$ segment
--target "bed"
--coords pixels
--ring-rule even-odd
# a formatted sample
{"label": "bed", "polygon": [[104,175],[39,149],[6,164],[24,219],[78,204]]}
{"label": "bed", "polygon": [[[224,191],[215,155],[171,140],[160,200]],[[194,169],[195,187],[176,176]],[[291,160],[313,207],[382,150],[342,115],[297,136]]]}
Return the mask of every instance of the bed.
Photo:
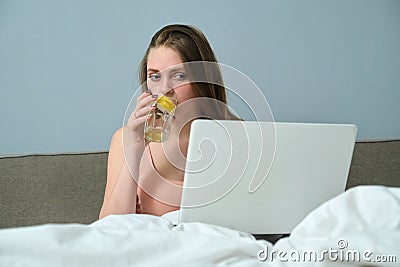
{"label": "bed", "polygon": [[274,244],[264,240],[257,240],[250,234],[223,227],[201,223],[184,223],[173,226],[171,222],[161,217],[140,214],[122,215],[111,215],[89,225],[72,223],[68,224],[47,224],[36,226],[2,229],[0,233],[0,266],[290,266],[297,262],[302,266],[314,265],[325,266],[398,266],[400,259],[400,188],[379,186],[357,186],[323,204],[308,215],[293,231],[289,237],[281,238]]}

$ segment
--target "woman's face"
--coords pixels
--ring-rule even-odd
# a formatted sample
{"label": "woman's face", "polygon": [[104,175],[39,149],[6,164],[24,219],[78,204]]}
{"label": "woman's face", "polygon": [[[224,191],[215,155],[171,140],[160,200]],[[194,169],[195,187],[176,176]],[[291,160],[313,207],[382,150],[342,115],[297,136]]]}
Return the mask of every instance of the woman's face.
{"label": "woman's face", "polygon": [[195,97],[186,72],[182,63],[183,63],[178,53],[173,49],[163,46],[151,49],[148,55],[147,62],[147,86],[151,91],[153,95],[157,94],[158,95],[165,94],[173,88],[178,104]]}

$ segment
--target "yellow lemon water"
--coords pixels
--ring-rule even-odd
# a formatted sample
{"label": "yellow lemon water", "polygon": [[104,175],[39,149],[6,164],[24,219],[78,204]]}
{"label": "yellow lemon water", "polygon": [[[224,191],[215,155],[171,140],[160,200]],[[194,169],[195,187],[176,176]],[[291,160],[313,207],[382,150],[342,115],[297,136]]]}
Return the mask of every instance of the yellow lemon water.
{"label": "yellow lemon water", "polygon": [[172,117],[175,110],[176,106],[175,102],[170,98],[163,95],[158,98],[155,103],[156,103],[157,109],[153,111],[149,114],[150,116],[149,120],[145,122],[145,126],[144,135],[145,139],[151,142],[163,142],[167,140],[169,135],[171,121],[170,121]]}
{"label": "yellow lemon water", "polygon": [[151,142],[161,142],[165,141],[168,134],[163,132],[161,129],[151,128],[153,127],[148,127],[145,132],[145,136],[146,140],[150,141]]}

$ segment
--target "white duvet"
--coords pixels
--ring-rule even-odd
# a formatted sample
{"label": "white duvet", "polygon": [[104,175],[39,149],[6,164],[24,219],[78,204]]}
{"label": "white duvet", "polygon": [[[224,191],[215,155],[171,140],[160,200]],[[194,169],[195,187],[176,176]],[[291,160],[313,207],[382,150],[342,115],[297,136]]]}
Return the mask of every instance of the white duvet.
{"label": "white duvet", "polygon": [[400,266],[400,188],[391,188],[379,186],[362,186],[354,188],[327,202],[309,214],[293,231],[290,237],[281,239],[275,245],[263,240],[255,240],[251,235],[222,227],[199,223],[184,223],[174,227],[167,219],[149,215],[115,215],[109,216],[90,225],[74,224],[50,224],[38,226],[7,229],[0,230],[0,266],[49,266],[53,267],[66,266],[231,266]]}

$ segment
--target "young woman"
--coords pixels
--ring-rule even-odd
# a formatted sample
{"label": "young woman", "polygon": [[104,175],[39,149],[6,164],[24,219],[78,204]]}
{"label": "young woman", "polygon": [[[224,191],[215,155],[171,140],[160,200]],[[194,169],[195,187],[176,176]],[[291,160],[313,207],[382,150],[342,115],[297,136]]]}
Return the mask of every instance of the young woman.
{"label": "young woman", "polygon": [[[222,78],[217,65],[197,69],[196,73],[202,73],[200,80],[204,80],[205,75],[213,75],[212,82],[190,82],[190,72],[184,65],[190,62],[217,62],[212,49],[202,32],[193,26],[183,25],[168,25],[157,32],[152,39],[140,65],[140,79],[143,85],[143,93],[138,97],[135,109],[132,113],[126,125],[115,132],[112,138],[109,153],[108,161],[107,182],[103,204],[99,218],[105,217],[110,214],[145,213],[159,216],[179,208],[184,172],[184,166],[190,131],[190,125],[194,118],[203,117],[219,119],[235,119],[228,109],[220,105],[210,105],[206,107],[198,104],[188,105],[184,108],[184,104],[196,99],[212,99],[220,103],[226,104],[226,93],[222,83]],[[157,96],[162,94],[173,94],[178,104],[167,143],[146,142],[144,138],[144,124],[153,108],[151,104]],[[188,107],[196,107],[195,117],[187,119]]]}

